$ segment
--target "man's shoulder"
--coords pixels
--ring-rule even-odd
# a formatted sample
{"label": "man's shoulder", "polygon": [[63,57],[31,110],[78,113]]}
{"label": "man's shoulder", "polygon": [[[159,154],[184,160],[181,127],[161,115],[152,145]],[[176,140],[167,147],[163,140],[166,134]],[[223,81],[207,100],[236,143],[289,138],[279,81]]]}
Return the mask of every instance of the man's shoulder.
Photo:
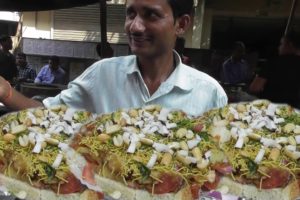
{"label": "man's shoulder", "polygon": [[133,62],[136,58],[136,56],[134,55],[129,55],[125,56],[114,57],[103,59],[97,62],[103,64],[122,63],[129,63]]}
{"label": "man's shoulder", "polygon": [[186,65],[182,65],[181,67],[184,72],[185,76],[187,76],[190,81],[194,83],[200,82],[205,84],[210,85],[213,87],[215,86],[219,88],[219,84],[218,81],[207,73],[203,72],[199,70]]}
{"label": "man's shoulder", "polygon": [[66,73],[64,69],[61,67],[58,68],[60,73],[63,74],[65,74]]}
{"label": "man's shoulder", "polygon": [[124,68],[122,69],[127,69],[127,67],[135,63],[136,61],[136,56],[134,55],[127,55],[129,56],[124,56],[108,58],[100,60],[94,63],[92,68],[98,68],[112,70],[116,68],[119,69]]}
{"label": "man's shoulder", "polygon": [[35,71],[34,67],[28,64],[27,66],[26,64],[26,69],[28,69],[30,71]]}

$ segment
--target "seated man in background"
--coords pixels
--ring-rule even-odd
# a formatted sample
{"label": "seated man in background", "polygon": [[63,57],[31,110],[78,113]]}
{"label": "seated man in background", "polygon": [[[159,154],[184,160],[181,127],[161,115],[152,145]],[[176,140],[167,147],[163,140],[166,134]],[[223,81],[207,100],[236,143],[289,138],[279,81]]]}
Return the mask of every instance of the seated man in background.
{"label": "seated man in background", "polygon": [[66,74],[64,70],[59,66],[59,58],[56,56],[51,56],[49,60],[49,64],[48,64],[43,67],[42,68],[38,74],[34,82],[36,83],[55,84],[65,84],[66,80]]}
{"label": "seated man in background", "polygon": [[299,78],[300,70],[300,36],[295,33],[296,32],[291,32],[282,37],[280,43],[278,50],[279,56],[267,62],[267,63],[256,76],[250,86],[249,91],[255,94],[260,98],[268,99],[274,102],[282,103],[286,103],[298,108],[300,108],[300,100],[299,96],[300,84]]}
{"label": "seated man in background", "polygon": [[22,53],[18,53],[16,57],[16,62],[18,70],[18,76],[17,78],[18,82],[34,82],[34,81],[36,77],[36,73],[35,69],[32,68],[27,62],[26,58],[26,54]]}
{"label": "seated man in background", "polygon": [[221,75],[221,81],[225,83],[231,84],[246,83],[249,81],[250,76],[248,63],[242,58],[245,54],[245,46],[243,42],[238,41],[234,43],[231,57],[229,58],[223,63]]}

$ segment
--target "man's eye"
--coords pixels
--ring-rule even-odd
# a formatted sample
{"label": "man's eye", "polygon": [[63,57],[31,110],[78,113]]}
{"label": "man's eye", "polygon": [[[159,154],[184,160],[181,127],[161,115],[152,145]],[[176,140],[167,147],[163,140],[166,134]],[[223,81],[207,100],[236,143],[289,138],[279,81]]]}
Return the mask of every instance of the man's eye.
{"label": "man's eye", "polygon": [[135,17],[136,13],[135,12],[131,10],[127,10],[126,13],[126,17],[130,19],[133,19]]}
{"label": "man's eye", "polygon": [[156,19],[160,17],[160,15],[154,12],[150,11],[145,13],[145,17],[149,19]]}

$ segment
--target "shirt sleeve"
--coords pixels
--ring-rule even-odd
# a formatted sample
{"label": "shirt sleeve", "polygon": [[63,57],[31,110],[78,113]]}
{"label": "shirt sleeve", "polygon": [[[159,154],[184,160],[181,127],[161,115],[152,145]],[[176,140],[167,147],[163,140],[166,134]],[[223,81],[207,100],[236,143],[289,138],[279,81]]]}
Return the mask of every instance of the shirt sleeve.
{"label": "shirt sleeve", "polygon": [[34,80],[36,77],[36,71],[33,69],[30,70],[29,78],[30,80]]}
{"label": "shirt sleeve", "polygon": [[273,58],[272,60],[269,60],[262,63],[261,62],[259,68],[261,69],[257,72],[258,76],[263,78],[268,79],[271,75],[272,71],[271,66],[272,66],[274,62]]}
{"label": "shirt sleeve", "polygon": [[34,81],[36,83],[40,83],[42,80],[43,73],[44,69],[44,67],[43,67],[38,74]]}

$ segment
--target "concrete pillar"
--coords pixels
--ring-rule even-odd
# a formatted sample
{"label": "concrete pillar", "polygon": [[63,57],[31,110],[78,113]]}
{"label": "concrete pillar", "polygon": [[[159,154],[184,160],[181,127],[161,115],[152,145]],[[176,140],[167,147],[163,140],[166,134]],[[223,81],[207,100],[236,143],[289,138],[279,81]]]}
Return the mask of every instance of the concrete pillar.
{"label": "concrete pillar", "polygon": [[192,44],[191,48],[200,48],[209,49],[210,47],[211,30],[212,26],[212,10],[210,9],[205,8],[206,2],[206,0],[198,0],[197,5],[195,9],[195,13],[193,21],[192,36],[192,40],[191,44]]}

